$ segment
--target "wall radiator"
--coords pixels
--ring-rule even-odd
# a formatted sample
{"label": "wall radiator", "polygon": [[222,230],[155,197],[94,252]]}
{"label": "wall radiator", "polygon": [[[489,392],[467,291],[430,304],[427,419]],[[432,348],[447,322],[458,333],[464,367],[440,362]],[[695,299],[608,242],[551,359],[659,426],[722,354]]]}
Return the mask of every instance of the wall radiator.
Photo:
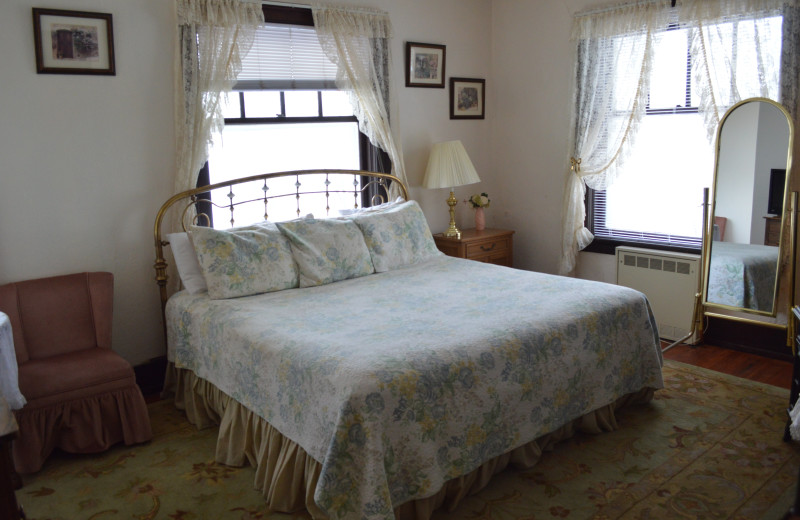
{"label": "wall radiator", "polygon": [[[691,329],[694,302],[694,298],[699,289],[699,275],[701,270],[700,255],[668,252],[623,246],[616,247],[617,273],[617,284],[638,290],[645,294],[649,301],[658,326],[660,337],[667,340],[677,340],[687,335]],[[695,342],[695,337],[686,340],[687,344]]]}

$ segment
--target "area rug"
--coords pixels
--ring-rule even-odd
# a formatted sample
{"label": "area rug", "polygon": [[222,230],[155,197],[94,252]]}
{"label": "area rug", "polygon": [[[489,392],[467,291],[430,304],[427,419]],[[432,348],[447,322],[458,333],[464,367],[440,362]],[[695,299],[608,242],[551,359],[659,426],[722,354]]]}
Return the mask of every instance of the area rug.
{"label": "area rug", "polygon": [[[800,444],[782,441],[789,390],[752,382],[668,360],[664,368],[666,388],[658,392],[653,402],[618,412],[619,430],[601,435],[579,434],[546,453],[538,465],[528,470],[507,470],[496,477],[485,490],[465,500],[455,512],[439,511],[433,517],[438,520],[491,519],[504,520],[581,519],[780,519],[793,504],[800,466]],[[259,493],[252,488],[254,469],[228,467],[214,463],[215,429],[197,431],[169,401],[159,401],[149,405],[155,436],[150,444],[128,448],[118,447],[98,456],[55,455],[37,475],[25,478],[24,487],[16,493],[30,519],[257,519],[280,520],[309,518],[306,513],[282,514],[267,511]]]}

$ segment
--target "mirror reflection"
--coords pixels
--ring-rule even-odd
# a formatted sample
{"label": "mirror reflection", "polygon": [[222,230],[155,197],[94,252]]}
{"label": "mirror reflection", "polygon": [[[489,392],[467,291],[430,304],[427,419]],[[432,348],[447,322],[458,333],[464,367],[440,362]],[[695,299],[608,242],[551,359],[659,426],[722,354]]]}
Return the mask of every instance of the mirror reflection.
{"label": "mirror reflection", "polygon": [[754,100],[740,103],[732,108],[722,121],[718,135],[718,155],[709,235],[710,242],[705,303],[750,312],[775,316],[778,289],[781,234],[788,181],[786,173],[790,150],[791,133],[788,118],[780,106],[767,100]]}

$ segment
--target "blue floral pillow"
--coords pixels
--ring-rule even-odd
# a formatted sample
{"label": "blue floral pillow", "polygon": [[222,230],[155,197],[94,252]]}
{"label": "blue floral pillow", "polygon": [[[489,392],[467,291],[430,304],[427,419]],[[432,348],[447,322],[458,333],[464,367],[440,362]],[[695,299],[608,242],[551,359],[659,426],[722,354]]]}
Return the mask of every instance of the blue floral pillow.
{"label": "blue floral pillow", "polygon": [[191,230],[192,242],[208,288],[209,296],[213,299],[221,299],[238,297],[299,287],[298,268],[293,260],[290,244],[273,223],[265,222],[254,225],[226,230],[218,230],[194,225]]}
{"label": "blue floral pillow", "polygon": [[381,212],[357,214],[350,217],[361,229],[376,272],[382,272],[417,263],[442,254],[437,248],[423,212],[416,201],[408,201]]}
{"label": "blue floral pillow", "polygon": [[289,240],[294,259],[299,269],[299,287],[310,287],[362,276],[374,273],[374,268],[362,234],[357,225],[353,221],[337,219],[302,219],[276,224]]}

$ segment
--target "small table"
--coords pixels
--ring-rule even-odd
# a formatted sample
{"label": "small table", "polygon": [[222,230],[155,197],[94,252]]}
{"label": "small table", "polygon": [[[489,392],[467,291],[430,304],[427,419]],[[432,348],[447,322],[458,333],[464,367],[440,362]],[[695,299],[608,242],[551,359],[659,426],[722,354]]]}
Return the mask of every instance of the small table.
{"label": "small table", "polygon": [[11,454],[11,442],[17,436],[18,426],[10,407],[4,398],[0,394],[0,517],[15,520],[23,518],[20,508],[16,500],[15,490],[22,486],[18,476],[14,470]]}
{"label": "small table", "polygon": [[[786,409],[789,414],[794,408],[800,396],[800,306],[794,306],[790,318],[794,320],[795,324],[795,337],[791,339],[794,343],[793,348],[793,367],[790,391],[789,407]],[[784,437],[784,441],[788,441],[792,440],[791,432],[792,420],[790,415],[785,428]]]}
{"label": "small table", "polygon": [[446,237],[441,233],[432,235],[438,249],[449,256],[457,257],[511,267],[513,260],[513,230],[487,228],[483,230],[469,229],[461,231],[461,238],[451,237]]}

